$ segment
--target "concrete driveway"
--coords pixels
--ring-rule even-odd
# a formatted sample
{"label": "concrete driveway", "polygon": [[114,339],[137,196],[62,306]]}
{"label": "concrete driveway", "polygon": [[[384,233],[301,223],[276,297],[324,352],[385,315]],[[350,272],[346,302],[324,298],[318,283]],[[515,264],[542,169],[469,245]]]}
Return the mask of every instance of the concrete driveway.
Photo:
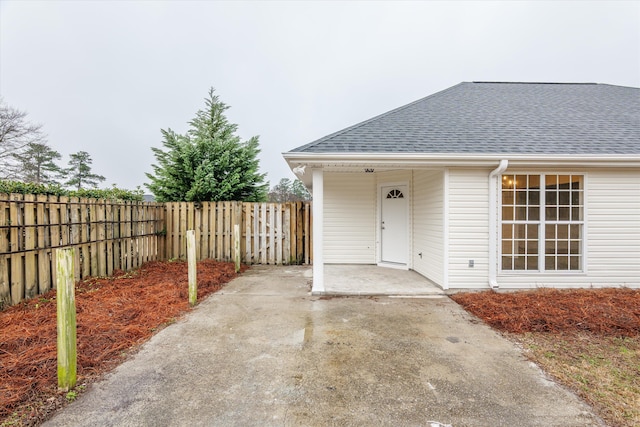
{"label": "concrete driveway", "polygon": [[44,425],[51,426],[436,426],[440,425],[465,426],[596,426],[602,424],[589,407],[571,393],[547,379],[538,368],[526,360],[519,349],[465,312],[444,295],[419,298],[362,297],[314,297],[309,294],[309,267],[254,267],[219,293],[211,296],[183,319],[158,333],[133,357]]}

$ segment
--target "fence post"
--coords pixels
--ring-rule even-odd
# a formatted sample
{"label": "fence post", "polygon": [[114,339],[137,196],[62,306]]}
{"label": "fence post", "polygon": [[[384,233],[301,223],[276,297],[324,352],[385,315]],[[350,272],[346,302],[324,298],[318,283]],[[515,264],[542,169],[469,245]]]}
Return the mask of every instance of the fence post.
{"label": "fence post", "polygon": [[187,248],[188,270],[189,296],[189,303],[192,307],[197,303],[197,280],[196,257],[195,230],[189,230],[186,232]]}
{"label": "fence post", "polygon": [[76,382],[77,368],[76,322],[74,263],[74,249],[60,249],[55,251],[56,255],[57,317],[57,363],[58,387],[66,392],[75,386]]}
{"label": "fence post", "polygon": [[240,224],[234,224],[234,253],[235,267],[235,271],[237,274],[240,270],[241,259],[240,240]]}

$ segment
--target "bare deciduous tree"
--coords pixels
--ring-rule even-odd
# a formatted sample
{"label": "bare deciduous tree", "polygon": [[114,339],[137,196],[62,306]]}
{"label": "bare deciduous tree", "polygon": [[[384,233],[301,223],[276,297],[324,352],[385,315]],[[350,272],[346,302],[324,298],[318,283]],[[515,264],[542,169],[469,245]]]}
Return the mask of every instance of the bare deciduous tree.
{"label": "bare deciduous tree", "polygon": [[8,179],[15,178],[19,172],[20,166],[16,159],[15,155],[20,154],[30,143],[39,143],[44,142],[45,138],[42,132],[42,125],[30,123],[26,118],[27,113],[9,106],[0,97],[0,178]]}

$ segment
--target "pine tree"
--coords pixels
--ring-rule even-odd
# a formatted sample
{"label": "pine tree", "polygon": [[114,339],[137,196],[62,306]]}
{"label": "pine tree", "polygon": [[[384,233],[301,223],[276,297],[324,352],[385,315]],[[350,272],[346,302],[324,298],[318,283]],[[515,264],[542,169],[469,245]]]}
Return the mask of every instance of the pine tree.
{"label": "pine tree", "polygon": [[96,189],[98,182],[104,181],[105,177],[92,173],[91,168],[92,160],[88,152],[81,151],[70,155],[70,159],[68,163],[70,167],[64,170],[64,174],[68,179],[64,184],[70,187],[76,187],[77,190],[90,186]]}
{"label": "pine tree", "polygon": [[162,130],[164,150],[157,148],[152,148],[158,164],[152,166],[154,174],[146,174],[151,181],[147,186],[159,202],[174,201],[221,201],[225,200],[248,201],[265,201],[267,193],[267,184],[263,183],[265,174],[259,174],[259,161],[257,157],[260,152],[257,135],[244,142],[236,135],[237,125],[229,123],[224,113],[229,107],[220,101],[213,88],[209,92],[209,97],[205,99],[205,109],[197,112],[195,118],[189,122],[189,129],[185,135],[178,134],[171,130]]}
{"label": "pine tree", "polygon": [[60,153],[54,150],[45,143],[33,142],[27,145],[25,150],[18,154],[12,156],[17,160],[18,170],[17,174],[19,179],[25,182],[40,184],[57,184],[56,177],[62,173],[61,169],[54,161],[62,158]]}
{"label": "pine tree", "polygon": [[291,192],[293,196],[295,201],[306,201],[311,200],[311,195],[307,189],[302,181],[296,178],[291,185]]}
{"label": "pine tree", "polygon": [[311,196],[302,182],[298,179],[292,181],[287,178],[282,178],[277,185],[272,188],[269,193],[269,201],[279,203],[311,200]]}

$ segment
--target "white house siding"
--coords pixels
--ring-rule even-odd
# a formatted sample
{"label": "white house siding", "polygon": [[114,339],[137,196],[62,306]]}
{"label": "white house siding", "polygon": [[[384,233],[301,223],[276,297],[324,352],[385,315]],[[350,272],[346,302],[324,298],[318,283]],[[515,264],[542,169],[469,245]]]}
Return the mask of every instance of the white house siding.
{"label": "white house siding", "polygon": [[376,260],[375,238],[376,200],[375,178],[373,174],[357,173],[340,173],[324,172],[324,262],[330,264],[375,264]]}
{"label": "white house siding", "polygon": [[444,288],[444,231],[443,227],[444,203],[444,172],[440,170],[418,170],[413,172],[413,247],[411,253],[414,270]]}
{"label": "white house siding", "polygon": [[[471,288],[476,289],[488,287],[488,263],[489,215],[488,211],[489,183],[489,169],[462,169],[450,168],[449,173],[449,193],[448,204],[449,218],[448,235],[449,257],[448,262],[449,274],[448,278],[449,288]],[[473,267],[469,266],[469,261],[473,261]]]}
{"label": "white house siding", "polygon": [[585,173],[586,179],[585,193],[586,211],[586,271],[582,273],[550,274],[502,275],[498,280],[500,287],[507,288],[552,287],[580,287],[591,286],[595,287],[616,286],[640,287],[640,172],[629,170],[581,170],[574,173]]}

